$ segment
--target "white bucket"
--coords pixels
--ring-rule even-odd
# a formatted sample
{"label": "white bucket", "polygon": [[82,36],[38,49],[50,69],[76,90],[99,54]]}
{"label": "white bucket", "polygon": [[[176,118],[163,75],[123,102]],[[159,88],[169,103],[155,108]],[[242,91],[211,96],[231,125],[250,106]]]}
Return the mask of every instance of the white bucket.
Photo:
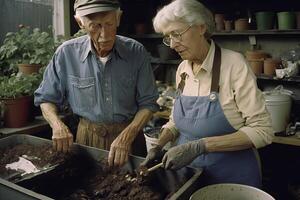
{"label": "white bucket", "polygon": [[285,131],[285,130],[287,126],[290,121],[291,101],[291,97],[289,95],[283,94],[265,94],[266,105],[267,109],[271,116],[272,122],[272,126],[275,133]]}
{"label": "white bucket", "polygon": [[146,140],[146,144],[147,152],[149,152],[149,150],[157,145],[158,145],[158,137],[151,137],[146,134],[144,134],[145,140]]}
{"label": "white bucket", "polygon": [[217,184],[213,185],[210,185],[200,189],[195,192],[190,198],[190,200],[275,200],[272,196],[265,192],[257,188],[245,185],[237,184]]}
{"label": "white bucket", "polygon": [[[156,146],[157,144],[158,146],[158,142],[161,128],[156,128],[152,129],[153,130],[146,132],[148,133],[144,133],[144,135],[146,143],[147,152],[152,148]],[[167,150],[173,146],[178,142],[176,141],[174,142],[169,142],[162,148],[166,150]]]}

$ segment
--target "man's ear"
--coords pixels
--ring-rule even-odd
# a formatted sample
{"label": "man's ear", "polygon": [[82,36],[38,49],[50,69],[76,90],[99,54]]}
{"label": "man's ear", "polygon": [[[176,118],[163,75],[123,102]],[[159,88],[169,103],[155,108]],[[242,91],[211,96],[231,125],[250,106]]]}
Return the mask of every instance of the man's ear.
{"label": "man's ear", "polygon": [[123,13],[122,10],[118,10],[120,11],[117,11],[117,27],[119,27],[121,19],[122,13]]}
{"label": "man's ear", "polygon": [[81,29],[84,29],[84,26],[82,21],[78,16],[74,15],[74,17],[77,23]]}

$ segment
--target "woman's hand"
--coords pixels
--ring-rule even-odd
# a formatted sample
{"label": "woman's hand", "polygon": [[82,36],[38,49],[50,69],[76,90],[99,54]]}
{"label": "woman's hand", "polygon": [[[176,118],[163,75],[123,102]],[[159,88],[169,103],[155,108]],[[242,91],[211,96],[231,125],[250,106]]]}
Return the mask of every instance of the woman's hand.
{"label": "woman's hand", "polygon": [[162,158],[165,152],[162,148],[162,147],[158,145],[150,149],[145,159],[141,164],[141,166],[145,166],[148,167],[156,160],[160,161]]}
{"label": "woman's hand", "polygon": [[176,170],[181,168],[191,163],[194,159],[200,155],[205,152],[205,146],[204,141],[205,140],[201,139],[199,140],[193,141],[183,144],[170,148],[166,153],[163,158],[162,161],[166,169],[171,169]]}

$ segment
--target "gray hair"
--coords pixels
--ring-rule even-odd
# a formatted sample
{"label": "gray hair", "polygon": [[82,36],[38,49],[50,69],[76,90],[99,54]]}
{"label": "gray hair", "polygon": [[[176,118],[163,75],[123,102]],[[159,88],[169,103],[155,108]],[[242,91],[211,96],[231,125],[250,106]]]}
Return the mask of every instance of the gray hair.
{"label": "gray hair", "polygon": [[153,20],[153,25],[156,32],[162,33],[165,27],[171,22],[177,22],[177,21],[189,24],[190,25],[200,25],[204,24],[208,27],[204,37],[209,38],[215,30],[215,25],[213,15],[210,10],[209,10],[201,3],[196,0],[174,0],[173,2],[163,7],[156,15]]}

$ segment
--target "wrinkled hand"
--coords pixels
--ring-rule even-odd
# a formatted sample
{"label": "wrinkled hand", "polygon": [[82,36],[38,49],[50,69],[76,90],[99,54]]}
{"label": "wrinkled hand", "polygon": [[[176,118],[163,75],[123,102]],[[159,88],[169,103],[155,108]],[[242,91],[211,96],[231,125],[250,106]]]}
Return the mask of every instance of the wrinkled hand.
{"label": "wrinkled hand", "polygon": [[200,140],[198,140],[179,145],[171,148],[167,151],[162,160],[163,163],[165,168],[168,169],[176,170],[181,168],[191,163],[194,159],[200,155],[205,152],[205,146],[204,142],[201,138]]}
{"label": "wrinkled hand", "polygon": [[152,164],[155,160],[160,160],[163,156],[165,152],[162,148],[162,147],[157,145],[157,146],[154,147],[150,149],[144,161],[139,165],[144,166],[146,166],[147,167]]}
{"label": "wrinkled hand", "polygon": [[122,141],[121,137],[117,137],[113,142],[111,145],[108,158],[108,162],[109,166],[113,166],[118,167],[123,166],[128,160],[128,156],[130,149],[131,143],[129,143]]}
{"label": "wrinkled hand", "polygon": [[53,144],[53,148],[57,151],[61,151],[65,153],[70,151],[73,143],[73,136],[69,129],[64,123],[61,123],[52,129],[53,133],[52,138]]}

